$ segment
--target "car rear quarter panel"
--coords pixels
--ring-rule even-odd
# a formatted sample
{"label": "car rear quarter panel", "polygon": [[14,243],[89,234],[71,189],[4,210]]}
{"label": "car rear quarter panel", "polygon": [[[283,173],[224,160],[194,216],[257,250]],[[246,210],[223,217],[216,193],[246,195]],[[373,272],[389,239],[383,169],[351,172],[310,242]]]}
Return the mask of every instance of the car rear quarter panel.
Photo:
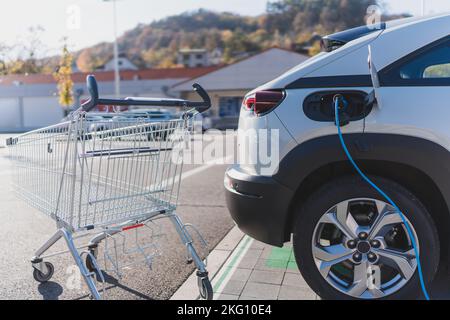
{"label": "car rear quarter panel", "polygon": [[[255,175],[271,176],[276,172],[279,162],[291,149],[297,145],[295,141],[291,135],[275,113],[271,112],[263,116],[258,117],[249,111],[242,110],[240,115],[238,133],[238,162],[241,169],[247,173]],[[261,161],[266,155],[271,159],[271,163],[267,164],[267,160]],[[267,150],[262,146],[266,144]]]}

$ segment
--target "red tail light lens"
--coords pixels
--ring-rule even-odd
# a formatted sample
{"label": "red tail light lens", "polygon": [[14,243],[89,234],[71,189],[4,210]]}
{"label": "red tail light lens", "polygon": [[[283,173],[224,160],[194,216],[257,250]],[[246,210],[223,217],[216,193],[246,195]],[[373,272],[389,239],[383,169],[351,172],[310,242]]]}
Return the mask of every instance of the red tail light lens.
{"label": "red tail light lens", "polygon": [[249,110],[253,110],[254,108],[255,103],[256,101],[254,93],[253,95],[248,96],[244,98],[244,100],[243,105],[245,109]]}
{"label": "red tail light lens", "polygon": [[259,91],[254,94],[247,96],[244,100],[244,107],[248,110],[252,110],[256,115],[260,115],[268,113],[280,104],[284,98],[284,91],[277,91]]}

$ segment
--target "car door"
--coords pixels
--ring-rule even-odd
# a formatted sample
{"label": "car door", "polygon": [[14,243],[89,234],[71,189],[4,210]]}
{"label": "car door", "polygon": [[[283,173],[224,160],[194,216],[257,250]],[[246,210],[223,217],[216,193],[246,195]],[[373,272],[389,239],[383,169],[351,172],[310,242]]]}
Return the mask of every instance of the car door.
{"label": "car door", "polygon": [[[434,141],[450,150],[450,35],[431,43],[409,54],[378,71],[376,70],[377,56],[373,55],[369,58],[372,78],[378,103],[377,111],[368,118],[367,131],[394,133],[415,136]],[[376,52],[380,52],[380,48],[376,48]]]}

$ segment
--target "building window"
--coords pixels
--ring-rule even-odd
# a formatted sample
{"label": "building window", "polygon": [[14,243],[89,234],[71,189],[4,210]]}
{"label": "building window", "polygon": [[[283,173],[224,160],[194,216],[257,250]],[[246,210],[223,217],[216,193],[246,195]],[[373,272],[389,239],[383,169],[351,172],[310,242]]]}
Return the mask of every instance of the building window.
{"label": "building window", "polygon": [[196,59],[199,60],[203,59],[203,55],[201,54],[196,54]]}
{"label": "building window", "polygon": [[219,98],[219,115],[222,117],[235,117],[239,116],[241,106],[242,102],[242,98],[240,97],[223,97]]}

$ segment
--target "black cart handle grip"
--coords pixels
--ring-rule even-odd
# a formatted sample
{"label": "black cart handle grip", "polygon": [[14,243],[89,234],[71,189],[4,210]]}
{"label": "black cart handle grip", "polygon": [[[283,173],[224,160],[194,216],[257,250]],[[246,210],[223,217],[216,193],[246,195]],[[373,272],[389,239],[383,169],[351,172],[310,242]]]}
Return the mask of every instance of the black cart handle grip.
{"label": "black cart handle grip", "polygon": [[97,81],[93,75],[88,75],[86,80],[87,84],[87,88],[90,96],[90,99],[81,105],[81,107],[84,111],[88,112],[90,111],[98,105],[99,97]]}
{"label": "black cart handle grip", "polygon": [[203,101],[203,105],[200,105],[196,107],[196,110],[200,113],[204,112],[211,108],[211,104],[212,105],[210,97],[206,91],[202,86],[197,83],[194,83],[193,86],[194,91],[201,97]]}

